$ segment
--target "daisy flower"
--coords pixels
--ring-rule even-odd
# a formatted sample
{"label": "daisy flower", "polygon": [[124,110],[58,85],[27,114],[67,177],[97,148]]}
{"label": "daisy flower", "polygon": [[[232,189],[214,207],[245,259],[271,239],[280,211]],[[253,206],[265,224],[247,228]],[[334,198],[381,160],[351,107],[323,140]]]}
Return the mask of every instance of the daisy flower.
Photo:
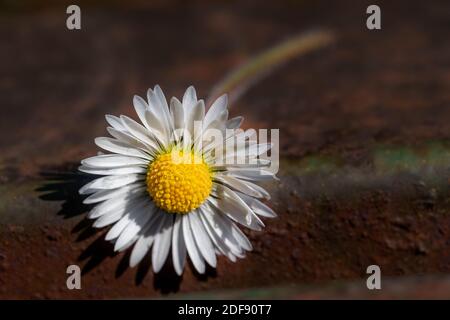
{"label": "daisy flower", "polygon": [[[258,199],[270,199],[269,193],[253,182],[276,178],[267,168],[271,161],[260,156],[271,148],[270,144],[258,144],[253,136],[243,145],[231,148],[227,147],[227,143],[248,134],[248,131],[238,130],[242,122],[242,117],[228,119],[227,96],[223,95],[214,102],[206,114],[204,100],[198,100],[194,87],[187,88],[181,103],[175,96],[170,100],[170,108],[159,85],[147,91],[147,101],[138,96],[134,97],[133,103],[141,124],[124,115],[119,116],[105,115],[109,126],[106,131],[113,137],[97,137],[94,143],[107,152],[82,160],[79,170],[86,173],[101,176],[84,185],[78,192],[88,196],[83,203],[94,205],[87,217],[95,220],[93,226],[99,228],[111,226],[105,238],[114,243],[114,250],[120,252],[132,247],[129,263],[131,267],[136,266],[147,254],[151,254],[153,272],[160,272],[170,253],[176,274],[181,275],[188,255],[198,273],[205,273],[206,264],[216,268],[217,255],[223,255],[234,261],[245,256],[245,252],[253,249],[251,243],[239,228],[238,224],[254,230],[261,230],[264,225],[260,217],[276,217],[275,213]],[[217,131],[221,137],[217,140]]]}

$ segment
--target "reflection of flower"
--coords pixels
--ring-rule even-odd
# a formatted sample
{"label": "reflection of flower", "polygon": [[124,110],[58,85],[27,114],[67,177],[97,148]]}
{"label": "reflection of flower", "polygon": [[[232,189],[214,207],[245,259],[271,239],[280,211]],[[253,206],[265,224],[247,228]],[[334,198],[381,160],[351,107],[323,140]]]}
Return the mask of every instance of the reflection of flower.
{"label": "reflection of flower", "polygon": [[[95,140],[96,144],[111,154],[103,154],[83,160],[80,171],[103,176],[90,182],[80,189],[80,194],[89,194],[84,203],[95,204],[88,217],[96,220],[93,225],[98,228],[114,224],[106,236],[106,240],[115,241],[115,251],[122,251],[134,245],[130,259],[130,266],[136,266],[149,251],[152,245],[152,264],[154,272],[158,272],[166,262],[171,246],[173,264],[177,273],[182,275],[187,253],[199,274],[205,272],[205,260],[211,267],[216,267],[216,254],[223,254],[233,261],[244,256],[245,252],[252,249],[250,242],[234,222],[259,231],[264,225],[258,216],[274,217],[275,213],[257,198],[269,198],[269,194],[262,188],[250,181],[274,178],[273,174],[263,169],[269,161],[258,157],[271,146],[267,144],[256,144],[255,139],[251,139],[243,146],[227,150],[223,142],[233,140],[244,132],[225,130],[239,128],[242,117],[228,119],[227,100],[226,94],[217,99],[206,114],[203,100],[197,100],[195,89],[191,87],[187,89],[182,102],[173,97],[169,108],[160,87],[156,86],[154,90],[148,89],[148,102],[135,95],[134,106],[143,126],[124,115],[118,117],[107,115],[106,119],[110,126],[107,130],[113,138],[101,137]],[[219,142],[207,134],[212,130],[226,135]],[[235,159],[231,165],[229,159]]]}

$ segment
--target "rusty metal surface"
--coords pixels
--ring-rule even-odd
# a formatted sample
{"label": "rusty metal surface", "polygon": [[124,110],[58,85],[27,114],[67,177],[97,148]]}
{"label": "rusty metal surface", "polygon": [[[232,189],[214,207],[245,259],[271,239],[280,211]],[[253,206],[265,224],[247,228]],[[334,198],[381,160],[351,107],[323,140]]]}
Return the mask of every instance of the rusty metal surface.
{"label": "rusty metal surface", "polygon": [[[83,29],[76,33],[65,29],[65,6],[59,3],[32,9],[4,7],[0,16],[0,109],[0,298],[100,298],[161,297],[168,293],[189,294],[231,289],[266,288],[266,293],[292,283],[299,286],[315,284],[314,297],[329,297],[326,284],[333,280],[356,282],[364,281],[366,266],[377,263],[386,277],[407,276],[415,280],[403,283],[408,292],[423,290],[417,281],[424,275],[442,274],[443,280],[450,271],[450,200],[449,196],[450,132],[450,23],[450,4],[446,1],[379,1],[383,11],[383,30],[370,33],[365,27],[365,1],[293,1],[260,3],[232,2],[157,3],[150,5],[137,1],[128,1],[126,5],[82,4]],[[189,266],[182,278],[177,278],[168,265],[157,277],[147,270],[148,264],[134,269],[127,268],[127,254],[113,254],[111,246],[102,240],[104,231],[95,232],[83,218],[86,211],[75,191],[88,177],[75,173],[78,161],[97,152],[92,139],[106,133],[103,114],[133,114],[131,98],[158,82],[169,96],[179,96],[188,85],[194,84],[202,97],[231,69],[252,55],[291,35],[315,26],[327,27],[339,34],[339,39],[333,46],[295,60],[255,86],[232,107],[232,115],[245,115],[244,127],[280,129],[281,181],[267,186],[273,194],[272,206],[279,215],[279,219],[267,221],[267,228],[261,233],[247,232],[256,249],[244,260],[234,263],[219,258],[218,270],[209,270],[206,276],[196,275]],[[66,266],[75,263],[83,266],[82,290],[66,290]],[[427,288],[438,288],[436,297],[450,298],[448,281],[433,280]],[[360,297],[371,297],[360,289]]]}
{"label": "rusty metal surface", "polygon": [[169,297],[174,299],[258,299],[309,300],[325,299],[340,300],[362,299],[366,300],[370,299],[375,300],[396,300],[400,299],[423,300],[436,299],[441,300],[448,299],[449,295],[450,281],[450,277],[446,276],[424,276],[418,277],[404,276],[406,277],[385,278],[381,284],[382,290],[368,290],[364,281],[357,280],[353,281],[341,281],[337,280],[329,282],[325,284],[307,285],[299,285],[293,284],[282,286],[264,287],[236,290],[209,291],[189,294],[178,294]]}

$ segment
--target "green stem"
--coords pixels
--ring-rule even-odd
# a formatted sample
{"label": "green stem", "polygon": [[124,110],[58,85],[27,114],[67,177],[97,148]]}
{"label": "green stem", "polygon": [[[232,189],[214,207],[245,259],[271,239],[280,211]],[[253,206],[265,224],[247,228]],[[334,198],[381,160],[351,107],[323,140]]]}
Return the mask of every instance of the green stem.
{"label": "green stem", "polygon": [[334,34],[328,31],[318,30],[297,35],[255,56],[248,61],[231,72],[213,88],[208,100],[208,105],[223,93],[228,93],[230,102],[236,101],[248,88],[270,74],[278,67],[294,58],[325,46],[333,42],[335,38]]}

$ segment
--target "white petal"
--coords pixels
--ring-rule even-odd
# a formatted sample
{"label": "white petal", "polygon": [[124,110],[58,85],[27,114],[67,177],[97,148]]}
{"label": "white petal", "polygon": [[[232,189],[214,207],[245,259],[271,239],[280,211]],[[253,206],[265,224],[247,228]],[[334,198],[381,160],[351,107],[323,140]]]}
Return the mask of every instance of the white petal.
{"label": "white petal", "polygon": [[188,119],[188,115],[190,114],[191,110],[193,107],[197,102],[197,97],[195,89],[193,86],[189,86],[191,87],[188,87],[184,95],[182,100],[182,104],[184,109],[185,115],[185,119]]}
{"label": "white petal", "polygon": [[221,175],[215,175],[214,180],[218,181],[234,189],[250,196],[260,198],[264,197],[267,192],[263,193],[261,193],[259,189],[254,187],[255,185],[250,183],[231,176]]}
{"label": "white petal", "polygon": [[138,234],[137,236],[136,234],[133,238],[128,241],[128,243],[127,243],[120,248],[117,252],[121,252],[125,251],[133,245],[139,238]]}
{"label": "white petal", "polygon": [[133,99],[133,104],[137,114],[142,124],[149,130],[150,130],[150,127],[147,122],[145,117],[145,113],[148,108],[149,108],[147,104],[144,99],[143,99],[139,96],[135,95]]}
{"label": "white petal", "polygon": [[[204,147],[204,152],[208,152],[214,149],[223,149],[227,144],[226,142],[232,139],[236,141],[247,141],[251,144],[256,143],[257,139],[255,130],[248,129],[244,131],[240,130],[232,130],[228,131],[225,140],[216,141]],[[231,154],[231,150],[226,150],[226,155]],[[226,123],[227,122],[223,123],[223,127],[226,128]],[[240,143],[235,147],[239,148],[241,144]]]}
{"label": "white petal", "polygon": [[193,142],[192,137],[190,133],[187,129],[184,129],[181,136],[183,137],[182,146],[183,149],[186,150],[191,150],[192,145],[194,141]]}
{"label": "white petal", "polygon": [[221,227],[225,229],[229,232],[231,236],[238,244],[241,247],[245,250],[250,251],[252,250],[252,246],[251,243],[245,235],[236,225],[233,221],[225,216],[219,215],[217,213],[214,217],[217,221],[221,221]]}
{"label": "white petal", "polygon": [[203,120],[205,112],[205,108],[204,101],[200,100],[193,107],[186,124],[188,130],[191,135],[191,137],[195,142],[197,137],[202,135],[202,125],[200,124],[194,132],[194,125],[198,125],[198,122],[204,121]]}
{"label": "white petal", "polygon": [[149,145],[142,141],[138,139],[129,133],[124,131],[119,131],[113,128],[109,127],[108,126],[107,130],[110,134],[112,136],[117,139],[135,147],[145,151],[149,153],[154,154],[157,150],[157,149],[150,145]]}
{"label": "white petal", "polygon": [[141,125],[136,122],[130,118],[126,116],[123,115],[120,117],[123,124],[131,135],[132,135],[141,141],[149,145],[155,149],[158,149],[158,146],[151,135],[151,132],[147,130]]}
{"label": "white petal", "polygon": [[115,175],[98,178],[90,182],[84,186],[79,190],[79,193],[82,194],[92,193],[100,189],[113,189],[117,188],[145,179],[145,175],[139,174],[125,174],[123,175]]}
{"label": "white petal", "polygon": [[229,247],[233,254],[239,256],[243,255],[241,247],[241,240],[239,236],[236,240],[233,229],[234,222],[225,216],[219,211],[215,208],[206,203],[205,205],[205,210],[202,211],[204,216],[208,221],[209,225],[210,225],[219,238],[223,240],[227,247]]}
{"label": "white petal", "polygon": [[[130,222],[131,220],[130,214],[126,213],[119,221],[117,221],[107,233],[104,240],[109,241],[115,239],[120,236],[122,232]],[[114,251],[118,251],[115,248]]]}
{"label": "white petal", "polygon": [[111,224],[119,220],[123,216],[123,212],[119,211],[118,211],[113,212],[113,213],[105,215],[102,216],[93,223],[93,227],[96,228],[101,228]]}
{"label": "white petal", "polygon": [[184,215],[182,217],[182,228],[187,251],[192,262],[196,270],[202,275],[205,271],[205,265],[204,260],[200,254],[195,242],[190,225],[188,216]]}
{"label": "white petal", "polygon": [[90,204],[99,202],[114,198],[119,197],[129,192],[134,189],[138,189],[135,191],[139,191],[142,192],[145,190],[145,186],[142,186],[142,183],[137,183],[131,184],[118,189],[116,189],[108,190],[110,189],[100,190],[92,194],[83,201],[84,204]]}
{"label": "white petal", "polygon": [[239,116],[228,120],[227,120],[226,124],[226,128],[231,129],[236,129],[240,127],[244,119],[243,117]]}
{"label": "white petal", "polygon": [[253,155],[260,155],[267,152],[268,151],[273,147],[273,144],[271,143],[263,143],[261,144],[255,144],[249,147],[249,153]]}
{"label": "white petal", "polygon": [[160,102],[161,107],[162,107],[165,114],[168,119],[169,117],[169,108],[164,94],[159,85],[156,85],[154,88],[154,92],[159,100]]}
{"label": "white petal", "polygon": [[[208,221],[207,217],[205,215],[204,211],[208,209],[201,207],[200,206],[199,211],[200,212],[199,216],[202,221],[203,225],[205,228],[214,245],[219,251],[221,253],[225,255],[231,260],[235,263],[236,259],[235,256],[232,254],[232,250],[226,243],[225,239],[222,239],[215,231]],[[234,247],[238,250],[238,253],[240,251],[238,247]]]}
{"label": "white petal", "polygon": [[120,131],[125,130],[125,129],[122,124],[122,123],[118,117],[111,115],[105,115],[106,120],[109,125],[110,125],[115,129]]}
{"label": "white petal", "polygon": [[241,247],[248,251],[250,251],[253,249],[251,243],[242,231],[234,224],[233,223],[231,227],[232,229],[232,233],[234,237],[239,243]]}
{"label": "white petal", "polygon": [[248,205],[233,191],[227,187],[221,185],[217,185],[216,191],[212,192],[217,196],[218,199],[211,197],[207,200],[218,209],[231,218],[235,221],[253,230],[260,231],[264,225],[262,221],[256,216]]}
{"label": "white petal", "polygon": [[117,240],[116,239],[114,250],[119,251],[120,250],[131,241],[146,224],[149,220],[152,215],[155,214],[155,209],[153,205],[147,205],[145,206],[138,207],[131,211],[128,215],[129,219],[128,223],[122,232],[118,232],[109,236],[113,237],[111,239],[115,238],[116,234],[120,234]]}
{"label": "white petal", "polygon": [[118,212],[125,213],[135,205],[143,201],[149,201],[145,194],[142,190],[138,189],[134,189],[124,194],[118,195],[115,197],[107,200],[95,206],[88,214],[88,219],[95,219],[101,216],[109,214],[114,212]]}
{"label": "white petal", "polygon": [[173,119],[175,129],[184,128],[184,112],[183,107],[180,101],[175,97],[171,98],[170,109]]}
{"label": "white petal", "polygon": [[130,267],[136,266],[145,256],[149,250],[154,241],[156,235],[159,231],[164,219],[164,213],[157,211],[155,215],[153,215],[149,222],[148,221],[146,227],[142,230],[141,235],[137,241],[132,251],[130,258],[130,264],[129,262]]}
{"label": "white petal", "polygon": [[223,159],[216,158],[215,160],[210,154],[205,154],[205,159],[215,171],[227,171],[233,169],[251,169],[253,168],[264,169],[264,167],[268,167],[270,164],[270,160],[262,159],[254,159],[250,161],[248,158],[233,158],[228,157]]}
{"label": "white petal", "polygon": [[121,167],[117,168],[94,168],[87,166],[80,166],[78,169],[79,171],[91,174],[100,175],[119,175],[137,173],[144,174],[148,171],[145,167],[139,166],[134,165],[134,166]]}
{"label": "white petal", "polygon": [[159,116],[152,110],[147,110],[145,114],[147,121],[152,128],[152,133],[154,138],[157,139],[158,143],[162,145],[167,145],[169,142],[170,131],[169,130],[160,120]]}
{"label": "white petal", "polygon": [[205,116],[203,126],[204,124],[204,128],[208,128],[208,126],[222,114],[227,108],[228,98],[226,94],[225,94],[216,99],[215,101],[211,106],[210,108]]}
{"label": "white petal", "polygon": [[261,216],[272,218],[276,217],[277,215],[272,209],[257,199],[247,196],[243,194],[239,194],[239,195],[250,207],[255,213]]}
{"label": "white petal", "polygon": [[170,249],[171,243],[173,220],[174,217],[170,214],[166,214],[161,228],[159,232],[155,237],[155,241],[152,252],[152,264],[154,273],[158,273],[163,266],[167,258]]}
{"label": "white petal", "polygon": [[153,92],[150,88],[147,92],[148,102],[150,106],[150,110],[155,113],[156,116],[159,120],[165,129],[164,130],[165,135],[170,132],[173,126],[172,127],[171,119],[166,99],[162,91],[158,85],[155,86]]}
{"label": "white petal", "polygon": [[95,143],[101,148],[107,151],[128,156],[137,157],[148,159],[150,158],[148,154],[124,142],[115,139],[104,137],[99,137],[95,139]]}
{"label": "white petal", "polygon": [[120,155],[109,154],[107,155],[101,155],[88,158],[81,161],[81,164],[91,167],[104,168],[108,168],[128,166],[137,165],[147,165],[149,161],[145,159],[139,158]]}
{"label": "white petal", "polygon": [[[211,205],[215,206],[219,210],[228,217],[234,221],[252,230],[261,231],[264,226],[263,222],[251,211],[243,211],[241,207],[232,199],[229,198],[225,199],[221,199],[219,202],[214,199],[208,199]],[[246,210],[251,210],[250,208]]]}
{"label": "white petal", "polygon": [[186,259],[186,246],[184,240],[182,226],[182,218],[180,215],[176,215],[176,219],[174,224],[172,236],[172,259],[175,271],[180,276],[183,272]]}
{"label": "white petal", "polygon": [[174,131],[175,136],[169,138],[175,138],[175,140],[179,140],[180,139],[180,135],[178,131],[182,131],[185,127],[184,116],[184,111],[181,103],[177,98],[173,97],[171,100],[170,105],[170,112],[173,120],[175,133]]}
{"label": "white petal", "polygon": [[200,252],[204,258],[212,267],[216,267],[217,262],[215,253],[213,245],[201,221],[198,216],[198,212],[196,211],[189,214],[189,218],[191,229],[193,233],[195,241]]}
{"label": "white petal", "polygon": [[272,180],[277,179],[272,172],[265,170],[261,169],[247,168],[230,168],[227,172],[227,174],[235,177],[241,179],[248,180],[261,181]]}

